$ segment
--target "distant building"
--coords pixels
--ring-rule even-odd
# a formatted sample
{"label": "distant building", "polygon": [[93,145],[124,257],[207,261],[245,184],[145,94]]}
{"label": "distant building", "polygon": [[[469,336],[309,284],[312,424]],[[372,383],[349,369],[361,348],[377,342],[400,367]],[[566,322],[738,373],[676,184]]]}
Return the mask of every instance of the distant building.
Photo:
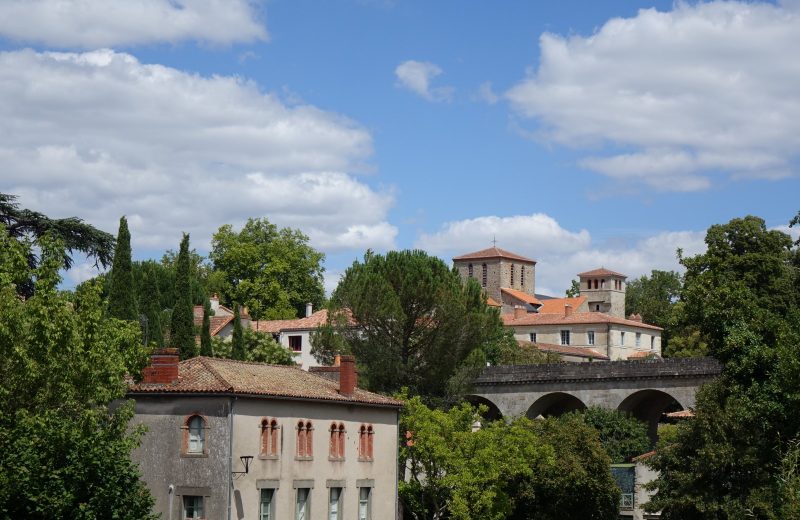
{"label": "distant building", "polygon": [[292,351],[295,357],[295,362],[307,371],[311,367],[321,366],[319,362],[311,355],[311,333],[327,322],[328,314],[326,309],[314,312],[310,303],[306,305],[306,314],[304,318],[280,320],[261,320],[253,321],[249,324],[254,330],[272,334],[275,340],[282,345]]}
{"label": "distant building", "polygon": [[540,349],[559,353],[565,361],[589,361],[593,359],[625,360],[661,355],[661,328],[643,322],[640,315],[625,316],[626,275],[603,268],[580,273],[580,297],[560,298],[544,297],[535,293],[535,260],[492,246],[487,249],[455,257],[452,262],[463,279],[472,278],[478,281],[486,293],[489,305],[499,307],[504,325],[512,329],[517,340],[535,343]]}
{"label": "distant building", "polygon": [[132,423],[146,425],[148,429],[133,455],[155,500],[155,509],[164,519],[211,518],[290,519],[352,518],[378,520],[397,518],[397,465],[399,401],[358,389],[354,358],[344,356],[339,367],[326,368],[327,378],[292,367],[201,357],[179,362],[176,349],[164,349],[155,353],[142,382],[129,386],[128,397],[136,401],[136,414]]}
{"label": "distant building", "polygon": [[[214,294],[209,300],[212,313],[210,317],[210,335],[213,337],[219,337],[227,341],[231,339],[233,331],[234,310],[220,304],[218,295]],[[204,305],[194,305],[194,325],[197,327],[202,327],[203,321],[204,309]],[[240,307],[240,320],[243,328],[251,327],[251,319],[247,307]],[[199,342],[199,335],[196,340]]]}

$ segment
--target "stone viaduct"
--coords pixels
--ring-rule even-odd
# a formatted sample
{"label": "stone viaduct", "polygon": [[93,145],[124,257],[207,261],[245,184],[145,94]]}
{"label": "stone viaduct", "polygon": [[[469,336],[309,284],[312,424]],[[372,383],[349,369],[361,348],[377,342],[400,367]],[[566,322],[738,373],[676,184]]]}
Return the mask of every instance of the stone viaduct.
{"label": "stone viaduct", "polygon": [[674,359],[649,360],[486,367],[474,382],[473,393],[466,398],[472,402],[486,404],[489,408],[488,417],[492,418],[526,416],[530,418],[555,415],[596,405],[627,412],[648,423],[651,437],[655,437],[658,422],[663,413],[694,408],[696,391],[701,385],[717,377],[721,371],[720,363],[711,358]]}

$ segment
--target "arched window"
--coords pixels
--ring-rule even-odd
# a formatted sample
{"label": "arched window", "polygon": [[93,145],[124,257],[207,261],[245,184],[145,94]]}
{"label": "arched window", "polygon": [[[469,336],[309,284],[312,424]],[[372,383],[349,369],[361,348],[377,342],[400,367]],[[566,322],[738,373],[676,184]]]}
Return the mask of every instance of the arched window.
{"label": "arched window", "polygon": [[512,287],[512,289],[514,285],[515,265],[512,263],[510,267],[510,287]]}
{"label": "arched window", "polygon": [[486,288],[487,284],[487,277],[488,279],[487,267],[486,263],[483,263],[482,268],[482,287]]}
{"label": "arched window", "polygon": [[313,426],[311,421],[301,421],[298,422],[297,429],[297,457],[302,458],[313,458]]}
{"label": "arched window", "polygon": [[367,428],[367,457],[369,460],[373,460],[374,433],[373,425],[369,425]]}
{"label": "arched window", "polygon": [[205,444],[206,440],[205,436],[206,432],[206,421],[202,416],[194,414],[186,418],[183,428],[183,455],[202,455],[206,453],[206,449]]}
{"label": "arched window", "polygon": [[468,265],[468,275],[471,279],[473,276],[473,265],[474,264],[470,263]]}
{"label": "arched window", "polygon": [[374,430],[372,425],[362,425],[359,429],[359,460],[364,461],[371,461],[373,460]]}
{"label": "arched window", "polygon": [[600,286],[601,288],[605,288],[605,281],[607,280],[603,279],[602,278]]}
{"label": "arched window", "polygon": [[277,457],[280,451],[279,446],[279,426],[276,419],[263,418],[261,422],[261,432],[260,455],[262,457]]}
{"label": "arched window", "polygon": [[330,430],[329,458],[335,460],[344,460],[345,456],[345,429],[343,423],[332,423]]}

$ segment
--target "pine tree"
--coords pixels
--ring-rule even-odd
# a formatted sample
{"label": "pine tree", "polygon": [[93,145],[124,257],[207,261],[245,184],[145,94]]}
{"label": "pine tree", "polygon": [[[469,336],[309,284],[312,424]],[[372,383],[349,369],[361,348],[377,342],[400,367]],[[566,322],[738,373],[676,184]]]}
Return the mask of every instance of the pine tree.
{"label": "pine tree", "polygon": [[234,310],[232,342],[232,350],[231,355],[232,359],[241,360],[245,360],[246,358],[243,333],[240,316],[239,304],[234,304]]}
{"label": "pine tree", "polygon": [[213,351],[210,330],[210,305],[207,299],[204,305],[203,323],[201,333],[201,339],[200,354],[203,356],[213,357]]}
{"label": "pine tree", "polygon": [[160,307],[161,294],[156,281],[156,277],[151,263],[145,263],[144,265],[140,306],[146,319],[143,325],[143,339],[145,344],[153,344],[158,348],[162,348],[164,345],[163,333],[161,323],[161,317],[162,311]]}
{"label": "pine tree", "polygon": [[172,313],[170,331],[170,346],[179,349],[181,359],[186,359],[197,356],[198,350],[194,333],[194,323],[190,276],[191,270],[189,254],[189,235],[184,232],[180,247],[176,267],[175,290],[175,302]]}
{"label": "pine tree", "polygon": [[134,321],[139,321],[134,289],[131,261],[130,235],[126,219],[123,215],[120,219],[119,228],[110,278],[109,301],[108,310],[110,316],[120,319]]}

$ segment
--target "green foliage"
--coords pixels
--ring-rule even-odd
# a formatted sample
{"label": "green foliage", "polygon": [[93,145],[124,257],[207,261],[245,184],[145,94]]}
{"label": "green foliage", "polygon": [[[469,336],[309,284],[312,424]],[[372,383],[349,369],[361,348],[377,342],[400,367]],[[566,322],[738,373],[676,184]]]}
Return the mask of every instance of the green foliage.
{"label": "green foliage", "polygon": [[28,252],[31,247],[30,241],[24,239],[18,240],[11,237],[7,232],[4,225],[0,222],[0,288],[11,286],[16,290],[18,286],[23,285],[28,282]]}
{"label": "green foliage", "polygon": [[[497,311],[487,306],[480,287],[473,279],[463,284],[457,273],[440,260],[420,250],[392,252],[382,255],[367,254],[362,262],[356,262],[346,271],[329,304],[329,330],[324,329],[312,337],[312,354],[319,359],[329,359],[336,353],[350,353],[356,356],[360,367],[360,381],[369,390],[392,393],[406,386],[413,395],[424,395],[429,401],[448,397],[451,379],[465,361],[495,360],[500,342],[509,341]],[[319,340],[338,336],[342,340],[337,343],[324,343]],[[469,356],[477,349],[483,350],[485,356]]]}
{"label": "green foliage", "polygon": [[143,341],[146,345],[153,345],[157,348],[162,348],[164,345],[164,338],[161,318],[162,312],[160,305],[161,297],[160,291],[157,282],[155,268],[155,263],[151,262],[144,265],[141,295],[139,300],[140,304],[140,308],[144,317],[142,325]]}
{"label": "green foliage", "polygon": [[579,280],[572,279],[570,287],[566,290],[565,297],[572,298],[580,296],[581,289],[580,288],[580,284]]}
{"label": "green foliage", "polygon": [[122,216],[120,221],[112,269],[110,275],[110,285],[108,299],[108,311],[110,316],[120,319],[134,321],[139,320],[131,263],[131,247],[130,243],[131,237],[129,232],[126,218]]}
{"label": "green foliage", "polygon": [[637,279],[629,281],[626,286],[625,311],[626,316],[635,313],[640,314],[644,322],[658,326],[663,328],[662,339],[662,352],[666,353],[669,349],[669,344],[675,332],[674,308],[681,294],[682,278],[680,274],[674,271],[667,271],[653,270],[650,276],[642,276]]}
{"label": "green foliage", "polygon": [[232,359],[240,360],[244,360],[246,356],[243,334],[240,315],[239,305],[235,302],[234,307],[233,327],[232,338]]}
{"label": "green foliage", "polygon": [[559,520],[564,519],[617,520],[620,492],[610,471],[611,461],[601,443],[596,430],[585,422],[584,416],[577,414],[567,414],[559,418],[550,418],[531,421],[530,426],[542,444],[552,447],[554,454],[551,465],[540,460],[531,462],[532,470],[526,477],[512,479],[507,493],[514,498],[514,510],[509,520]]}
{"label": "green foliage", "polygon": [[200,337],[201,339],[200,355],[209,357],[213,356],[212,340],[210,332],[210,316],[211,312],[210,303],[208,300],[204,303],[203,310],[203,319]]}
{"label": "green foliage", "polygon": [[696,357],[705,357],[709,355],[708,345],[703,339],[703,337],[698,327],[691,326],[685,327],[676,335],[671,337],[668,345],[663,353],[665,357],[681,358]]}
{"label": "green foliage", "polygon": [[187,359],[198,355],[198,348],[195,341],[194,326],[194,314],[191,292],[191,267],[189,253],[189,235],[184,232],[176,264],[176,273],[174,291],[174,305],[171,318],[170,335],[170,346],[179,349],[181,359]]}
{"label": "green foliage", "polygon": [[[292,352],[278,343],[272,338],[271,334],[260,332],[247,328],[243,333],[244,350],[245,352],[243,359],[247,361],[283,365],[294,365],[295,361]],[[233,359],[232,352],[232,341],[226,341],[222,338],[218,337],[212,337],[212,349],[215,357]]]}
{"label": "green foliage", "polygon": [[531,477],[532,466],[553,464],[551,447],[541,445],[526,419],[507,425],[502,421],[486,424],[473,432],[473,426],[480,421],[480,411],[465,403],[446,411],[428,408],[418,396],[407,400],[401,416],[401,432],[407,432],[401,443],[400,467],[406,469],[407,478],[399,482],[399,492],[407,517],[420,520],[448,518],[465,520],[474,518],[499,519],[508,518],[513,502],[506,490],[506,482],[511,479]]}
{"label": "green foliage", "polygon": [[612,410],[596,406],[580,411],[571,413],[581,415],[585,423],[597,430],[601,443],[611,459],[612,463],[618,463],[629,462],[631,458],[647,452],[651,450],[651,444],[648,436],[646,424],[630,416],[616,410]]}
{"label": "green foliage", "polygon": [[322,262],[325,256],[308,245],[308,237],[298,230],[287,228],[279,229],[267,219],[249,219],[240,232],[236,233],[230,225],[223,225],[213,236],[210,256],[214,271],[208,281],[209,290],[217,291],[226,305],[236,301],[247,307],[253,319],[280,319],[293,318],[304,312],[306,303],[310,302],[316,307],[321,307],[324,298]]}
{"label": "green foliage", "polygon": [[[111,264],[114,246],[114,237],[110,234],[99,230],[75,217],[60,219],[52,219],[40,213],[25,209],[20,209],[15,196],[7,194],[0,193],[0,225],[4,226],[7,238],[21,242],[25,248],[28,266],[31,270],[38,266],[39,259],[32,248],[26,247],[30,242],[41,247],[40,240],[46,236],[60,241],[63,245],[61,264],[64,269],[70,269],[73,263],[72,254],[76,251],[86,254],[90,258],[94,259],[96,264],[106,267]],[[18,293],[26,298],[32,296],[34,287],[34,279],[27,279],[16,283]],[[16,273],[33,273],[28,270],[20,270]]]}
{"label": "green foliage", "polygon": [[138,324],[104,316],[98,282],[83,284],[71,300],[57,290],[64,255],[61,246],[47,237],[40,237],[41,259],[34,270],[26,272],[26,278],[36,282],[32,297],[24,301],[17,297],[11,285],[0,287],[0,423],[0,518],[151,519],[152,500],[129,456],[139,439],[140,431],[127,431],[134,408],[121,402],[111,408],[110,402],[123,398],[125,393],[124,375],[140,370],[147,355],[142,346]]}
{"label": "green foliage", "polygon": [[513,336],[513,332],[509,330],[510,341],[500,343],[495,364],[500,365],[527,365],[557,363],[561,361],[560,355],[550,352],[544,352],[538,349],[533,343],[527,342],[517,342]]}

